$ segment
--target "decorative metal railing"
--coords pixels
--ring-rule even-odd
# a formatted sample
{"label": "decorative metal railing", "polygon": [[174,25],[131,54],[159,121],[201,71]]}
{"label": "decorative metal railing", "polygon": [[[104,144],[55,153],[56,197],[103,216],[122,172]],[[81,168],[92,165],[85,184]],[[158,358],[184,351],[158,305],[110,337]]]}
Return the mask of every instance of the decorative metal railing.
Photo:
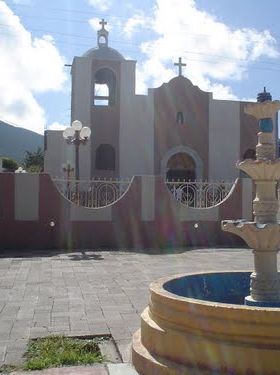
{"label": "decorative metal railing", "polygon": [[75,204],[89,208],[94,208],[103,207],[108,205],[114,202],[120,198],[125,192],[128,188],[131,181],[127,179],[125,180],[102,179],[86,180],[77,180],[71,179],[67,180],[63,179],[53,179],[53,180],[57,187],[64,196]]}
{"label": "decorative metal railing", "polygon": [[207,208],[216,205],[226,198],[233,186],[235,182],[207,182],[197,181],[193,182],[171,181],[166,181],[166,185],[175,198],[177,200],[186,205],[190,207],[197,208]]}
{"label": "decorative metal railing", "polygon": [[[113,203],[119,199],[127,190],[131,181],[130,179],[118,180],[108,179],[80,180],[68,179],[70,180],[60,179],[53,179],[57,187],[66,198],[78,205],[90,208],[94,208],[103,207]],[[198,181],[194,182],[174,181],[166,181],[166,185],[176,200],[190,207],[197,208],[205,208],[213,206],[219,203],[227,197],[235,182],[204,182]]]}

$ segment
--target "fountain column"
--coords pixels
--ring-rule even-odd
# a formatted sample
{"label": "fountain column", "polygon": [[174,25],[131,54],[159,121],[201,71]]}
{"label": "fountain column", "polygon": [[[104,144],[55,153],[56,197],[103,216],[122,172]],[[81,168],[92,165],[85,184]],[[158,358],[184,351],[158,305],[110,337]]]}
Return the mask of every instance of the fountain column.
{"label": "fountain column", "polygon": [[245,106],[245,113],[253,116],[258,119],[260,130],[258,134],[258,143],[256,147],[256,160],[248,159],[239,163],[237,167],[249,175],[255,183],[256,187],[256,196],[253,202],[253,208],[254,222],[236,221],[222,221],[222,228],[226,231],[232,232],[243,238],[253,250],[254,258],[254,271],[251,275],[250,291],[250,295],[245,298],[245,304],[259,306],[280,306],[280,282],[277,267],[277,255],[280,244],[280,226],[277,222],[277,215],[279,204],[276,194],[276,189],[277,183],[280,177],[280,160],[276,158],[276,143],[273,119],[280,108],[280,101],[267,101],[252,104]]}

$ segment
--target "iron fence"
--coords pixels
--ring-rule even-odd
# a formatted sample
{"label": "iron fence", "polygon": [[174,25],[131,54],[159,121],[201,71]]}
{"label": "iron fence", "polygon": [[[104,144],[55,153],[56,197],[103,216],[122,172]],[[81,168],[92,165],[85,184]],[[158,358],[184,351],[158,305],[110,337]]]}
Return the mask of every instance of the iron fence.
{"label": "iron fence", "polygon": [[77,180],[71,179],[67,180],[63,179],[53,179],[56,185],[59,190],[64,196],[75,204],[89,208],[97,208],[106,206],[114,202],[120,198],[125,192],[128,188],[131,180],[96,179],[92,180]]}
{"label": "iron fence", "polygon": [[234,185],[234,182],[213,182],[191,181],[187,182],[181,181],[166,181],[166,185],[175,198],[177,200],[186,205],[190,207],[197,208],[207,208],[216,205],[225,199]]}
{"label": "iron fence", "polygon": [[[77,180],[71,179],[67,180],[63,179],[53,179],[57,187],[66,198],[78,205],[90,208],[97,208],[106,206],[115,202],[123,195],[128,188],[131,181],[130,179],[118,180],[99,179],[87,180]],[[197,208],[205,208],[213,206],[219,203],[227,197],[235,182],[207,182],[197,181],[193,182],[175,181],[166,181],[166,184],[169,190],[175,198],[177,200],[190,207]]]}

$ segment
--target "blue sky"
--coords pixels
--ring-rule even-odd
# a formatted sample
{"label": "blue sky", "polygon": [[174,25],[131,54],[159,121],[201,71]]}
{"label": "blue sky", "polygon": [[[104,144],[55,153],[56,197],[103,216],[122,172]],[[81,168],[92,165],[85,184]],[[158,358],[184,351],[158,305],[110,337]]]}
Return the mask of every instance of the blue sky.
{"label": "blue sky", "polygon": [[265,85],[275,99],[280,99],[279,78],[280,73],[279,48],[280,29],[278,13],[279,7],[277,0],[269,0],[269,7],[262,0],[195,0],[129,0],[125,1],[109,0],[62,0],[56,1],[34,0],[0,0],[0,68],[3,76],[0,83],[3,100],[0,101],[0,119],[42,133],[45,128],[59,128],[70,123],[71,84],[69,68],[64,67],[64,63],[71,63],[74,56],[82,55],[86,50],[96,45],[96,31],[99,26],[98,22],[103,16],[108,22],[109,34],[109,45],[115,48],[127,58],[137,60],[137,93],[145,93],[147,87],[156,87],[172,78],[177,72],[173,64],[180,55],[187,64],[184,73],[194,84],[207,91],[213,91],[215,98],[237,100],[252,100]]}

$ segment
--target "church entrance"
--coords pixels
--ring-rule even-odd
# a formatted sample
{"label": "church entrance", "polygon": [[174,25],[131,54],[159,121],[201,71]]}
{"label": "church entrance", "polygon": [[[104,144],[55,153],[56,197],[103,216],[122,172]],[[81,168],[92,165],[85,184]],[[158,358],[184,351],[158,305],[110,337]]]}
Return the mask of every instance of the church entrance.
{"label": "church entrance", "polygon": [[196,177],[195,164],[194,160],[188,154],[183,152],[179,152],[170,157],[167,164],[167,168],[166,179],[169,181],[195,181]]}

